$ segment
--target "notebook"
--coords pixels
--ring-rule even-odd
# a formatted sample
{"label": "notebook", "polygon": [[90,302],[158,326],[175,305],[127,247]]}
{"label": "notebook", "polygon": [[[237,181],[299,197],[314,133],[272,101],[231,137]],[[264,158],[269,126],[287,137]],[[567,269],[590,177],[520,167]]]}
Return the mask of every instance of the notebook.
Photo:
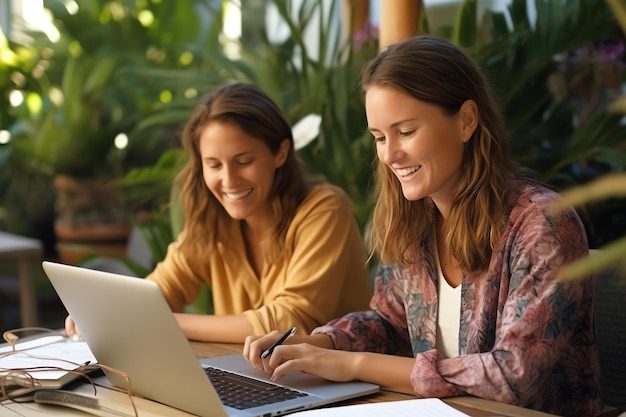
{"label": "notebook", "polygon": [[[80,330],[83,337],[99,363],[125,372],[130,376],[133,392],[151,399],[200,416],[224,417],[229,416],[265,417],[278,416],[343,400],[378,392],[380,386],[359,382],[338,383],[302,373],[289,374],[275,384],[269,380],[268,375],[254,368],[239,354],[198,360],[157,285],[152,281],[52,262],[43,261],[43,268],[59,297]],[[243,391],[247,391],[256,383],[268,383],[289,388],[297,394],[294,398],[246,409],[237,404],[225,405],[220,399],[205,370],[209,366],[253,378],[253,384],[242,384]],[[117,374],[104,371],[113,385],[126,388],[126,380]],[[271,391],[259,397],[271,400],[277,396]]]}
{"label": "notebook", "polygon": [[[14,349],[7,343],[0,345],[0,384],[13,389],[22,386],[29,386],[31,377],[35,382],[36,387],[47,389],[59,389],[74,380],[81,377],[79,373],[70,372],[80,367],[82,364],[95,363],[96,359],[85,342],[74,341],[60,334],[44,333],[44,334],[20,338],[15,345],[15,353],[10,353]],[[23,374],[13,370],[30,369],[27,377]]]}

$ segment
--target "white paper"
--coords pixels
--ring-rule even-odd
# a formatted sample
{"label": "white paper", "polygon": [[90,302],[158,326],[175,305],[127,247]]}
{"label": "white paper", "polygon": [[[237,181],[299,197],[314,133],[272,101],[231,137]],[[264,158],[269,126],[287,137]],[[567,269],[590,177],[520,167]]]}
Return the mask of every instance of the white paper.
{"label": "white paper", "polygon": [[[96,360],[86,343],[82,341],[73,341],[71,339],[60,336],[47,336],[24,342],[18,343],[15,346],[16,351],[28,349],[23,352],[5,355],[13,349],[7,345],[0,348],[0,375],[11,370],[35,367],[55,367],[67,370],[72,370],[86,363],[96,363]],[[32,377],[38,379],[54,380],[60,378],[67,373],[59,369],[59,371],[34,371],[28,372]]]}
{"label": "white paper", "polygon": [[293,414],[293,416],[304,417],[378,417],[383,416],[406,417],[469,417],[468,415],[461,412],[448,405],[439,399],[434,398],[430,399],[420,399],[384,402],[359,404],[346,406],[330,407],[304,411]]}

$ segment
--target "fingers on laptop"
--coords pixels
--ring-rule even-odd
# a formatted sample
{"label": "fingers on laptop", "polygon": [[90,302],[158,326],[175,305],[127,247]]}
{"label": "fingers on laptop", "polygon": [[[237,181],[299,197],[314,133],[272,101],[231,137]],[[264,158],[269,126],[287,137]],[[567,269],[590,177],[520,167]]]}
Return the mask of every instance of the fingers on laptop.
{"label": "fingers on laptop", "polygon": [[280,336],[281,332],[275,330],[265,335],[258,336],[247,336],[244,343],[243,356],[249,362],[256,368],[260,370],[266,370],[266,361],[268,364],[269,358],[261,359],[261,354],[275,342]]}

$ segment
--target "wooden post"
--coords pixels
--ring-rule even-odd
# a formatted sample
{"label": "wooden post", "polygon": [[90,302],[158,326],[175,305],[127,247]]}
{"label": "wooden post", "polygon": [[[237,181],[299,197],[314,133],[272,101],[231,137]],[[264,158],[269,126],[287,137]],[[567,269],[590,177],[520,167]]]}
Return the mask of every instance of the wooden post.
{"label": "wooden post", "polygon": [[341,27],[341,35],[344,40],[354,39],[355,35],[356,34],[366,29],[369,17],[369,0],[342,0]]}
{"label": "wooden post", "polygon": [[352,34],[358,33],[366,28],[367,23],[369,16],[369,0],[343,0],[343,8],[342,17],[344,21],[341,27],[349,27],[352,23]]}
{"label": "wooden post", "polygon": [[420,13],[422,9],[422,0],[380,0],[380,24],[379,33],[380,49],[382,50],[390,44],[410,38],[418,33]]}

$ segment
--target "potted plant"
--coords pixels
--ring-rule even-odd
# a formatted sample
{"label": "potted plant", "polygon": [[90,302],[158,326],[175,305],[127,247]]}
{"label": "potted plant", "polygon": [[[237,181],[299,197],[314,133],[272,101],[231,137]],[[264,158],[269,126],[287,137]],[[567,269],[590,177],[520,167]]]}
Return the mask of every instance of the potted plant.
{"label": "potted plant", "polygon": [[59,39],[52,41],[41,33],[33,32],[30,49],[40,59],[32,72],[39,71],[37,88],[23,93],[30,98],[22,106],[20,117],[11,129],[13,145],[23,160],[27,160],[52,182],[56,193],[54,204],[55,217],[54,226],[58,242],[57,247],[61,259],[68,263],[75,263],[86,253],[99,253],[109,255],[125,254],[125,243],[131,227],[127,207],[117,184],[120,178],[134,166],[153,163],[170,144],[161,135],[148,132],[137,138],[128,133],[141,118],[146,106],[150,104],[149,95],[159,96],[144,84],[129,85],[123,73],[130,67],[143,64],[146,59],[143,42],[136,43],[137,39],[146,37],[147,30],[137,23],[113,21],[101,23],[102,13],[108,12],[104,4],[94,7],[98,0],[82,1],[78,13],[70,14],[60,1],[50,0],[45,3],[53,12],[55,26],[59,32]]}

